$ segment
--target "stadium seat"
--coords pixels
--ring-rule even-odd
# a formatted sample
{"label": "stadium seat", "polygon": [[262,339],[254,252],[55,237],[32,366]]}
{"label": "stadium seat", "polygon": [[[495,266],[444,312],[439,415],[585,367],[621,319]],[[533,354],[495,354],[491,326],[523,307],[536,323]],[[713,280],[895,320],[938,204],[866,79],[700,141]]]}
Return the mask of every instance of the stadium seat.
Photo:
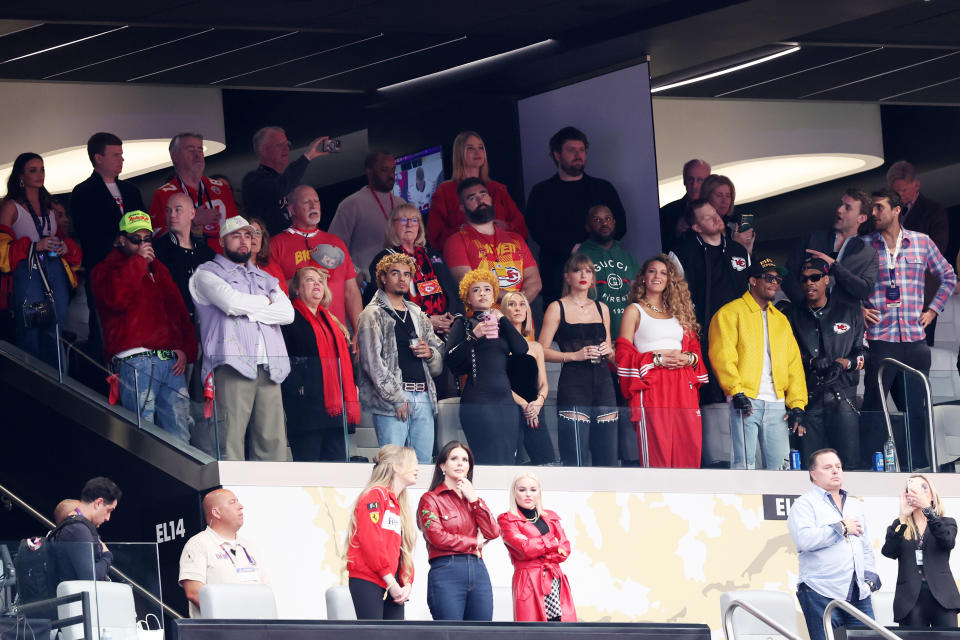
{"label": "stadium seat", "polygon": [[870,595],[874,613],[874,619],[884,627],[897,626],[897,624],[894,620],[893,608],[894,594],[893,592],[878,591]]}
{"label": "stadium seat", "polygon": [[492,620],[497,622],[510,621],[514,620],[512,588],[500,586],[492,588],[493,594],[493,616]]}
{"label": "stadium seat", "polygon": [[[742,590],[723,593],[720,600],[721,614],[727,610],[731,602],[738,600],[753,607],[778,623],[795,635],[799,635],[798,614],[794,595],[786,592],[759,590]],[[737,640],[765,640],[782,637],[778,632],[743,609],[737,609],[733,614],[733,630]]]}
{"label": "stadium seat", "polygon": [[349,588],[345,585],[336,585],[327,589],[325,593],[327,616],[327,620],[356,620],[357,618]]}
{"label": "stadium seat", "polygon": [[960,405],[937,405],[933,406],[935,430],[937,461],[938,465],[954,463],[960,458]]}
{"label": "stadium seat", "polygon": [[[77,580],[61,582],[57,588],[57,598],[87,591],[90,595],[92,638],[86,640],[99,640],[102,635],[113,640],[137,640],[137,617],[132,590],[129,584],[114,582]],[[82,607],[80,601],[58,606],[58,615],[61,619],[81,615]],[[83,638],[83,625],[77,624],[62,629],[62,640],[79,640]]]}
{"label": "stadium seat", "polygon": [[213,619],[277,619],[276,601],[272,590],[269,586],[261,584],[208,584],[201,587],[198,594],[200,618]]}

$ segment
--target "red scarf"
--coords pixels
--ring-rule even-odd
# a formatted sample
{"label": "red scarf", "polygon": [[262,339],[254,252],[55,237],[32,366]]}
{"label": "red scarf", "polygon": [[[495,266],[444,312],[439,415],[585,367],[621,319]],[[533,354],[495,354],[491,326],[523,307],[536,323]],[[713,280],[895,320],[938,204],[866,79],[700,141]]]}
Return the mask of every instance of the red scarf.
{"label": "red scarf", "polygon": [[[349,424],[360,424],[361,412],[353,374],[349,348],[344,335],[338,328],[334,328],[322,306],[318,306],[317,313],[313,314],[301,299],[295,298],[292,305],[310,324],[315,336],[322,369],[324,392],[324,405],[329,415],[334,416],[342,415],[343,410],[342,401],[346,399],[347,409],[347,420]],[[336,383],[342,373],[343,398],[340,394],[340,386]],[[341,370],[338,372],[337,362],[341,362]]]}

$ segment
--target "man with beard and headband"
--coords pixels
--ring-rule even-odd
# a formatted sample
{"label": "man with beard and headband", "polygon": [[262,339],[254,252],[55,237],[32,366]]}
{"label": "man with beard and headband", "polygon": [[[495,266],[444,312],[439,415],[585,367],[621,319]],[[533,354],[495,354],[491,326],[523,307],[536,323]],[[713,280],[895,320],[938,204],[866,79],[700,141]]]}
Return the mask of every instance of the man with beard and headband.
{"label": "man with beard and headband", "polygon": [[610,208],[616,222],[614,237],[620,240],[626,233],[626,215],[617,191],[610,182],[585,174],[588,144],[587,136],[575,127],[569,126],[557,132],[549,141],[550,156],[557,167],[557,173],[547,180],[534,185],[529,194],[525,216],[530,235],[540,246],[539,260],[544,278],[543,285],[544,305],[560,297],[563,265],[571,253],[572,248],[586,236],[582,223],[588,210],[595,205],[603,204]]}
{"label": "man with beard and headband", "polygon": [[484,263],[497,275],[501,295],[509,291],[520,291],[531,302],[541,290],[540,272],[527,244],[519,234],[501,228],[494,224],[495,212],[491,197],[484,182],[478,178],[466,178],[458,184],[458,195],[468,221],[458,232],[449,237],[444,247],[444,257],[457,283],[468,273]]}
{"label": "man with beard and headband", "polygon": [[366,273],[366,267],[383,248],[387,222],[393,209],[406,201],[393,194],[395,179],[395,160],[392,154],[381,151],[374,151],[367,154],[364,163],[367,185],[344,199],[339,205],[328,231],[343,240],[355,265],[360,265],[358,271],[359,279],[369,283],[373,274]]}
{"label": "man with beard and headband", "polygon": [[[291,370],[280,326],[293,322],[295,310],[276,279],[250,262],[251,243],[256,230],[240,215],[227,220],[221,229],[220,241],[223,254],[200,266],[190,280],[190,288],[199,321],[203,354],[202,376],[206,386],[213,378],[222,460],[286,460],[286,437],[280,384]],[[249,435],[250,451],[245,452],[245,442]]]}
{"label": "man with beard and headband", "polygon": [[[362,309],[362,296],[356,280],[356,269],[344,241],[334,234],[322,231],[318,227],[322,215],[319,197],[314,189],[307,185],[299,185],[286,197],[293,225],[270,239],[270,260],[279,266],[288,284],[299,267],[308,265],[318,267],[328,276],[327,283],[333,298],[328,308],[336,317],[353,331],[355,339],[359,315]],[[381,228],[379,245],[376,251],[368,257],[368,261],[382,248],[384,233]]]}

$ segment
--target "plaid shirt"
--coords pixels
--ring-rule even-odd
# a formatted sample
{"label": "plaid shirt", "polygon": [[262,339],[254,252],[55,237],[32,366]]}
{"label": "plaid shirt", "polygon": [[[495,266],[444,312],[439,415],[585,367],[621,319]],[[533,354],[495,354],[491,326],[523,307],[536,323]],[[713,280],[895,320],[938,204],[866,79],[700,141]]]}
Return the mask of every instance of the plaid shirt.
{"label": "plaid shirt", "polygon": [[891,284],[890,265],[890,253],[880,232],[862,237],[865,242],[876,249],[879,255],[879,272],[874,290],[866,303],[866,307],[881,310],[880,322],[867,328],[867,339],[901,343],[917,342],[925,339],[925,331],[919,319],[924,310],[924,273],[929,270],[939,280],[940,285],[928,308],[940,314],[957,283],[956,273],[927,234],[903,229],[901,248],[896,261],[894,279],[900,290],[901,307],[887,308],[885,296],[886,288]]}

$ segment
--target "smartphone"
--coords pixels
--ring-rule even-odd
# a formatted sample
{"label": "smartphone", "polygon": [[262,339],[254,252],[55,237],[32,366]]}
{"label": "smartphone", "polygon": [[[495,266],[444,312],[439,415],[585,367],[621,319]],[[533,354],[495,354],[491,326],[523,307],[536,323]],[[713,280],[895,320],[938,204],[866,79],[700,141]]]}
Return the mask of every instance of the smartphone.
{"label": "smartphone", "polygon": [[748,231],[754,227],[754,214],[745,213],[740,215],[740,222],[738,230],[740,233]]}
{"label": "smartphone", "polygon": [[321,151],[327,153],[339,153],[341,150],[341,139],[328,139],[323,141]]}

